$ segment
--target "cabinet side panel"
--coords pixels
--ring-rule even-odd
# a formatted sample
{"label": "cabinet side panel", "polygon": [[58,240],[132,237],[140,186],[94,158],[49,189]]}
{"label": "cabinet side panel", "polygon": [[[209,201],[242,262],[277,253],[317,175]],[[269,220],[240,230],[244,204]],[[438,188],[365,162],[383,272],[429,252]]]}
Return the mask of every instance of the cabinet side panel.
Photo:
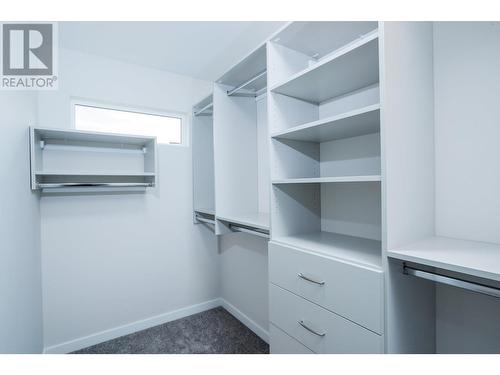
{"label": "cabinet side panel", "polygon": [[194,208],[215,208],[214,195],[214,158],[213,135],[213,122],[211,116],[200,116],[193,118],[192,140],[193,160],[193,182]]}
{"label": "cabinet side panel", "polygon": [[403,275],[401,262],[389,262],[386,256],[386,250],[434,234],[434,135],[433,50],[433,25],[428,22],[384,22],[380,24],[381,92],[381,125],[383,197],[383,255],[386,274],[386,319],[387,335],[386,350],[391,353],[422,353],[435,351],[435,303],[434,284],[411,279]]}
{"label": "cabinet side panel", "polygon": [[227,87],[217,84],[214,88],[214,139],[216,208],[217,214],[222,216],[237,212],[258,212],[258,172],[256,115],[257,117],[255,98],[227,96]]}

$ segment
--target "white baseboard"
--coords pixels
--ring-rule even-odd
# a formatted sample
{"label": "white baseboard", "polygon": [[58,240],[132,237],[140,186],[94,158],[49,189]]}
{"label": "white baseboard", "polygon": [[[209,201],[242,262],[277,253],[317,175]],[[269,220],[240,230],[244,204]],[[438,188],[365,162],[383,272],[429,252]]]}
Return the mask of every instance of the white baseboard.
{"label": "white baseboard", "polygon": [[97,333],[44,348],[43,353],[50,354],[65,354],[110,340],[129,334],[149,328],[175,320],[211,309],[220,306],[224,308],[267,343],[269,342],[269,332],[256,323],[237,308],[226,300],[222,298],[215,299],[162,314],[138,321],[103,331]]}
{"label": "white baseboard", "polygon": [[112,339],[136,332],[188,316],[220,306],[221,306],[221,299],[215,299],[162,314],[138,321],[103,331],[94,334],[44,348],[44,353],[51,354],[62,354],[67,353],[104,342]]}
{"label": "white baseboard", "polygon": [[267,343],[269,343],[269,332],[251,319],[237,308],[233,305],[223,298],[220,298],[220,305],[224,308],[234,316],[263,340]]}

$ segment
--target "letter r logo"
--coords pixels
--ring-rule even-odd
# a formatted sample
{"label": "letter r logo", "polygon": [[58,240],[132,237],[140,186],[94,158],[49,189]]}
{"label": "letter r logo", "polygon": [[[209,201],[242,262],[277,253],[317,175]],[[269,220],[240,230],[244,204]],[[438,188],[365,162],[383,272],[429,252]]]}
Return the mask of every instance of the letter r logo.
{"label": "letter r logo", "polygon": [[35,75],[37,76],[53,74],[53,24],[3,24],[3,44],[3,74],[20,76],[27,75]]}

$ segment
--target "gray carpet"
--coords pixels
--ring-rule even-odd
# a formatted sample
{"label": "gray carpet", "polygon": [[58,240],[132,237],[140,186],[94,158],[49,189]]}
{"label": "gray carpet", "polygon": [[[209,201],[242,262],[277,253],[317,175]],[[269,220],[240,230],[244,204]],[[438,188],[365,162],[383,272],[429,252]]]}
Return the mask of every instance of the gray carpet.
{"label": "gray carpet", "polygon": [[222,307],[218,307],[204,312],[141,331],[73,352],[75,354],[187,354],[269,354],[269,346],[261,339]]}

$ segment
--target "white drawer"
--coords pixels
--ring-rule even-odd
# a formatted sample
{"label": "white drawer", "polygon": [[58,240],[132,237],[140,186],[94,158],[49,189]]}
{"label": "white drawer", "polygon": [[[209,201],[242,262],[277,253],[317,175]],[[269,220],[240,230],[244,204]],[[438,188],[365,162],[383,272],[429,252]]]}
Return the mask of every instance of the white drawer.
{"label": "white drawer", "polygon": [[[383,271],[357,265],[347,262],[270,242],[269,247],[269,276],[270,282],[282,287],[344,317],[380,334],[384,334],[383,323]],[[320,281],[325,283],[320,285],[300,277],[299,274],[315,281]]]}
{"label": "white drawer", "polygon": [[308,348],[317,353],[347,354],[352,353],[383,353],[383,337],[360,326],[275,285],[270,284],[270,322],[303,344]]}
{"label": "white drawer", "polygon": [[272,324],[269,325],[270,343],[270,350],[271,354],[315,354],[312,351],[284,332]]}

